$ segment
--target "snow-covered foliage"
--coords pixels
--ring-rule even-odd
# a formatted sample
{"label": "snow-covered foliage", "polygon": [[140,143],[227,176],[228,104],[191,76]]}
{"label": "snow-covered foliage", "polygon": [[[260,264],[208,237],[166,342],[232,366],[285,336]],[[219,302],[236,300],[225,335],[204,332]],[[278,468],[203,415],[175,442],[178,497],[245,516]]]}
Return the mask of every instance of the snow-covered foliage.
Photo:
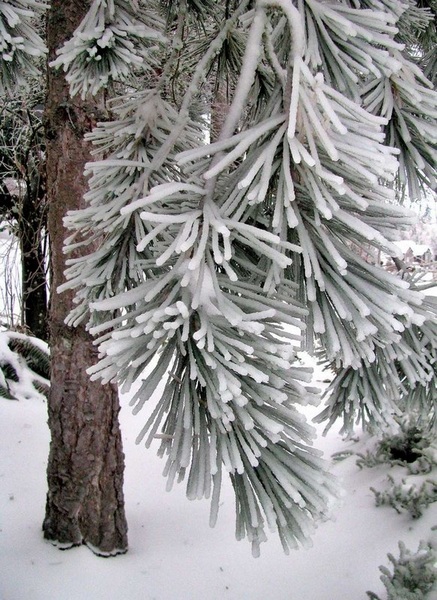
{"label": "snow-covered foliage", "polygon": [[1,54],[0,69],[0,93],[4,94],[12,91],[16,85],[24,81],[25,77],[38,73],[33,60],[37,57],[44,56],[46,49],[43,41],[35,29],[36,17],[42,14],[47,9],[47,2],[38,0],[8,0],[0,2],[0,50]]}
{"label": "snow-covered foliage", "polygon": [[0,331],[0,397],[18,400],[46,395],[49,387],[49,353],[46,343],[34,337],[11,331]]}
{"label": "snow-covered foliage", "polygon": [[368,450],[365,454],[358,453],[357,466],[371,468],[383,465],[387,465],[399,472],[402,468],[401,479],[388,474],[383,489],[370,488],[374,494],[376,506],[389,505],[399,513],[406,512],[414,519],[420,518],[427,507],[437,501],[437,482],[433,480],[433,474],[437,465],[437,447],[435,441],[435,435],[426,426],[422,427],[412,424],[414,417],[410,416],[399,420],[397,434],[385,434],[372,450]]}
{"label": "snow-covered foliage", "polygon": [[[88,15],[55,63],[64,67],[74,93],[96,92],[111,79],[124,78],[132,67],[153,69],[146,86],[112,102],[112,120],[98,125],[88,138],[95,146],[96,161],[87,165],[90,187],[87,208],[67,215],[66,224],[73,232],[66,244],[67,252],[80,248],[88,254],[69,259],[66,288],[77,288],[77,306],[68,320],[71,325],[86,320],[101,349],[101,361],[89,370],[93,377],[120,383],[126,391],[147,368],[149,375],[132,399],[137,412],[161,384],[160,400],[138,438],[148,446],[156,435],[162,439],[160,454],[167,454],[168,487],[186,478],[189,498],[211,497],[211,524],[217,517],[222,471],[229,472],[237,499],[237,538],[248,537],[257,555],[267,527],[278,532],[285,550],[307,540],[313,521],[327,513],[334,490],[332,480],[312,443],[313,432],[299,412],[299,406],[316,401],[307,370],[296,361],[295,353],[306,325],[308,346],[314,335],[337,374],[326,418],[345,415],[348,430],[359,410],[364,424],[389,420],[405,388],[430,383],[436,343],[436,305],[400,277],[363,258],[370,248],[401,258],[395,239],[414,217],[396,204],[396,188],[407,186],[412,194],[435,187],[437,92],[405,51],[396,23],[403,17],[402,31],[411,31],[407,5],[399,0],[368,0],[353,4],[282,0],[240,1],[231,12],[227,3],[170,2],[166,30],[158,19],[153,32],[133,24],[142,3],[95,1]],[[229,104],[213,143],[206,143],[205,114],[214,103],[213,78],[229,90]],[[172,43],[160,45],[162,69],[133,43],[166,36]],[[217,62],[227,56],[228,70]],[[428,407],[435,397],[419,399]]]}
{"label": "snow-covered foliage", "polygon": [[375,495],[375,502],[377,506],[389,505],[399,513],[407,511],[411,517],[415,519],[421,517],[424,511],[430,505],[437,502],[437,482],[430,480],[423,481],[420,486],[410,483],[404,478],[400,483],[396,483],[392,477],[388,474],[388,484],[386,490],[378,490],[370,488]]}
{"label": "snow-covered foliage", "polygon": [[[420,544],[417,552],[412,552],[406,548],[405,543],[399,542],[400,553],[399,558],[394,557],[391,553],[388,557],[393,567],[393,573],[387,568],[381,565],[380,570],[382,573],[381,577],[387,592],[386,600],[424,600],[429,597],[429,593],[435,589],[437,581],[436,551],[428,544],[422,541]],[[380,597],[372,592],[366,592],[371,600],[381,600]]]}
{"label": "snow-covered foliage", "polygon": [[160,25],[157,14],[140,13],[137,0],[94,0],[87,16],[76,30],[73,36],[58,52],[58,58],[51,63],[53,67],[63,67],[67,73],[66,78],[70,85],[70,92],[72,96],[80,93],[83,98],[89,93],[94,95],[107,86],[110,81],[127,79],[140,66],[151,68],[159,63],[152,63],[151,42],[158,40],[163,41],[163,36],[144,21],[141,16],[148,17],[147,21]]}
{"label": "snow-covered foliage", "polygon": [[[437,380],[436,376],[437,362],[437,323],[431,319],[425,321],[421,327],[415,325],[404,330],[398,342],[376,349],[375,361],[364,361],[358,369],[347,367],[340,370],[324,394],[327,399],[326,408],[314,419],[319,422],[327,421],[327,429],[339,418],[343,419],[342,433],[350,434],[356,425],[375,430],[394,425],[398,416],[406,414],[419,425],[434,429],[437,425]],[[428,297],[424,306],[428,304],[430,311],[435,311],[437,306],[436,297]]]}

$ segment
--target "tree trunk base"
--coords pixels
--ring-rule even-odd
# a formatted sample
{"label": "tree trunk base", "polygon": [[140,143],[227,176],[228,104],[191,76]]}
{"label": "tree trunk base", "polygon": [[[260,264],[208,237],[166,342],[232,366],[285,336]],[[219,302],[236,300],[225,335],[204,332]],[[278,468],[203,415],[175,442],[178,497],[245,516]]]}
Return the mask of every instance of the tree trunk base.
{"label": "tree trunk base", "polygon": [[44,531],[44,536],[47,541],[61,551],[65,551],[82,546],[83,545],[87,547],[94,554],[99,557],[105,558],[109,558],[120,555],[126,554],[128,550],[127,548],[121,549],[115,549],[109,552],[104,552],[90,544],[85,541],[81,543],[73,544],[68,544],[62,543],[48,537]]}

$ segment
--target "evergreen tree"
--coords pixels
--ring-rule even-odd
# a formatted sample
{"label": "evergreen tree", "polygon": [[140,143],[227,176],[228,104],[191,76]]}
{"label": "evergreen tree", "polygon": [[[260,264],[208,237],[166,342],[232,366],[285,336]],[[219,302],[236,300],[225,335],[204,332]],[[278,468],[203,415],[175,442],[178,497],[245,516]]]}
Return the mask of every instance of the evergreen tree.
{"label": "evergreen tree", "polygon": [[[393,202],[403,188],[414,196],[435,185],[436,93],[397,37],[396,23],[404,16],[404,31],[432,20],[429,11],[399,3],[328,4],[310,1],[296,5],[287,1],[240,3],[223,15],[210,3],[181,2],[167,20],[173,46],[157,84],[113,102],[114,120],[98,126],[89,137],[96,146],[97,161],[89,165],[90,183],[87,208],[68,217],[68,226],[85,234],[85,243],[104,233],[105,244],[68,267],[69,286],[78,287],[78,307],[70,317],[72,324],[89,317],[90,330],[99,337],[101,362],[90,370],[93,376],[129,386],[158,355],[159,360],[132,400],[138,412],[163,377],[167,381],[162,396],[140,436],[149,446],[163,420],[161,454],[166,454],[169,484],[188,475],[188,497],[212,496],[212,522],[217,512],[222,466],[230,473],[237,499],[237,537],[248,536],[256,551],[263,538],[264,516],[269,526],[278,530],[285,548],[303,539],[309,517],[325,511],[331,483],[308,446],[310,433],[299,424],[295,406],[306,402],[305,377],[295,361],[287,323],[298,329],[302,317],[339,373],[334,384],[348,397],[341,413],[349,419],[351,398],[364,385],[364,422],[389,419],[405,378],[410,385],[429,383],[430,365],[421,357],[424,340],[435,348],[435,306],[402,280],[361,257],[369,246],[396,256],[399,252],[392,242],[412,217]],[[208,73],[227,77],[222,63],[226,47],[226,68],[234,74],[230,105],[217,141],[206,145],[204,128],[197,104],[208,101]],[[65,47],[58,61],[71,69],[70,78],[79,83],[94,51]],[[379,411],[372,411],[377,395],[368,393],[370,382],[378,392]],[[335,394],[335,411],[344,398]],[[88,92],[86,84],[71,92]],[[198,22],[204,25],[204,35],[199,35]],[[73,235],[66,247],[75,248]],[[351,375],[345,386],[343,372]]]}
{"label": "evergreen tree", "polygon": [[[366,426],[389,420],[407,386],[430,385],[436,344],[436,303],[400,277],[389,273],[369,258],[374,250],[400,256],[394,241],[414,217],[397,204],[401,193],[417,196],[435,188],[437,95],[431,80],[435,79],[435,45],[416,42],[415,30],[432,37],[433,8],[395,0],[336,2],[277,0],[140,2],[124,0],[94,0],[85,19],[59,52],[54,65],[65,69],[72,93],[85,97],[106,87],[120,91],[109,104],[112,117],[86,136],[94,145],[95,161],[88,163],[89,188],[86,207],[69,213],[65,223],[73,231],[65,246],[70,253],[80,248],[87,254],[69,259],[65,289],[76,289],[76,307],[69,316],[69,325],[86,325],[99,344],[100,361],[88,369],[93,379],[120,383],[126,391],[146,369],[148,376],[133,397],[134,412],[140,411],[161,381],[165,383],[151,416],[137,438],[149,446],[156,436],[161,438],[160,454],[167,456],[168,487],[186,478],[188,498],[211,497],[211,524],[216,521],[223,470],[229,473],[235,491],[238,538],[247,537],[257,555],[267,527],[278,532],[285,551],[307,540],[315,520],[327,512],[336,487],[317,451],[311,445],[314,434],[298,407],[317,400],[308,373],[294,355],[303,337],[310,348],[315,337],[318,349],[337,372],[325,418],[343,417],[349,431],[357,414]],[[228,109],[218,120],[211,108],[225,89]],[[435,393],[420,395],[421,411],[434,409]],[[221,126],[208,143],[208,122]]]}

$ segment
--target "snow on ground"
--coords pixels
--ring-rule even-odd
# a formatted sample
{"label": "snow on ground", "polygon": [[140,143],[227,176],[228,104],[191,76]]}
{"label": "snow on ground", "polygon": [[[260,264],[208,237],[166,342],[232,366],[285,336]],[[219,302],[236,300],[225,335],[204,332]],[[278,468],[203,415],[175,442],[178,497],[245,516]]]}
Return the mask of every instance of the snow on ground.
{"label": "snow on ground", "polygon": [[[224,488],[218,524],[214,530],[208,527],[208,501],[187,501],[182,484],[169,493],[165,491],[165,480],[161,475],[164,463],[150,450],[135,445],[134,440],[146,417],[145,413],[133,416],[124,396],[121,416],[126,457],[125,495],[129,525],[130,549],[126,555],[107,559],[96,557],[85,546],[62,552],[42,539],[41,529],[45,500],[45,471],[49,441],[46,419],[46,404],[40,399],[24,399],[19,402],[0,399],[0,600],[366,600],[366,589],[385,597],[378,565],[388,565],[387,551],[398,557],[398,541],[402,539],[410,550],[416,551],[420,539],[437,541],[437,532],[431,533],[430,528],[437,524],[437,504],[431,505],[421,519],[413,521],[408,515],[396,513],[391,507],[375,507],[371,486],[382,490],[387,476],[387,467],[359,470],[354,456],[333,464],[333,470],[342,481],[344,490],[343,505],[335,511],[335,520],[320,524],[313,539],[313,547],[292,552],[288,557],[283,554],[279,541],[271,533],[268,542],[262,545],[260,558],[253,559],[248,541],[237,542],[234,537],[234,506],[231,485]],[[361,451],[370,441],[363,436],[360,441],[343,441],[334,430],[316,442],[328,458],[335,452],[348,450]]]}

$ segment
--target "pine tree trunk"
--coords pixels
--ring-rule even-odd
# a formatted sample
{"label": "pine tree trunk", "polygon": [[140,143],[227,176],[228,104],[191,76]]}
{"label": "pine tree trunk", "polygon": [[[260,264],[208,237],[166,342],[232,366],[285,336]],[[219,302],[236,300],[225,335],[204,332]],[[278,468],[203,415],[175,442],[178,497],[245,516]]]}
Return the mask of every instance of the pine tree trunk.
{"label": "pine tree trunk", "polygon": [[[49,400],[49,426],[52,435],[48,466],[48,489],[46,511],[43,527],[44,537],[65,548],[84,543],[99,555],[110,555],[126,552],[127,546],[127,527],[124,509],[123,488],[124,457],[118,419],[119,405],[116,387],[90,382],[85,369],[96,361],[96,351],[91,339],[83,327],[72,329],[63,323],[72,305],[72,292],[56,294],[57,287],[64,281],[65,256],[62,249],[65,236],[62,221],[66,211],[82,207],[86,183],[83,176],[84,163],[90,160],[88,144],[83,141],[83,135],[90,130],[94,118],[92,105],[77,98],[70,100],[63,73],[50,70],[48,76],[48,91],[45,120],[47,144],[47,189],[49,206],[48,225],[50,238],[52,290],[50,313],[50,334],[52,359],[51,388]],[[49,61],[54,58],[56,49],[71,35],[90,7],[91,1],[53,0],[48,14],[47,39],[49,50]]]}

